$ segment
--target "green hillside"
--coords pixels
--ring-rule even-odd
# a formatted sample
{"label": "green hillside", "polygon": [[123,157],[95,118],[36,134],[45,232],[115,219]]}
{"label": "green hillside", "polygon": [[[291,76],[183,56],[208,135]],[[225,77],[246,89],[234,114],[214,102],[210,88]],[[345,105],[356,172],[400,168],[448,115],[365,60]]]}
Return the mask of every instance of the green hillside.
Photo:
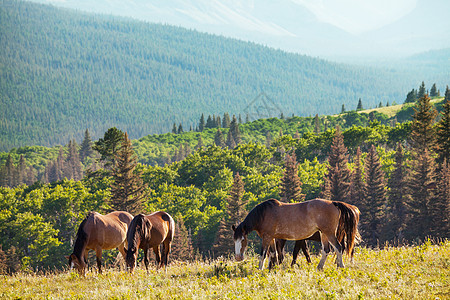
{"label": "green hillside", "polygon": [[[94,138],[99,138],[107,128],[115,126],[128,133],[134,139],[151,134],[168,132],[174,122],[183,124],[185,129],[196,125],[200,114],[249,114],[252,119],[275,116],[281,114],[303,116],[338,113],[343,103],[348,109],[356,106],[357,99],[362,97],[366,107],[373,107],[380,102],[402,102],[405,92],[423,79],[423,75],[337,64],[315,58],[289,53],[254,44],[196,32],[176,27],[145,23],[122,18],[86,14],[22,1],[5,0],[0,3],[0,150],[6,151],[14,147],[35,145],[50,146],[67,143],[72,138],[81,139],[87,127]],[[271,106],[263,113],[254,101],[264,92]]]}

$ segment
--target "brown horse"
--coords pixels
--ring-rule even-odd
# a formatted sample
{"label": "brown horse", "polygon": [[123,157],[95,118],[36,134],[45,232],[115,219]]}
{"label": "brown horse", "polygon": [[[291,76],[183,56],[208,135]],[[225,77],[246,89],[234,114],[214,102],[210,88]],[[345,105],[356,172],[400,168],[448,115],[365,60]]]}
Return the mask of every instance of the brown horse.
{"label": "brown horse", "polygon": [[[318,270],[322,270],[330,249],[330,243],[337,253],[337,263],[338,267],[344,267],[342,256],[345,246],[339,242],[337,237],[340,233],[345,234],[347,247],[353,249],[357,231],[358,218],[354,209],[348,204],[341,202],[316,199],[299,203],[282,203],[275,199],[271,199],[257,205],[237,227],[233,226],[236,260],[243,260],[246,246],[247,246],[247,236],[251,231],[255,230],[262,239],[262,247],[260,259],[259,268],[263,268],[265,259],[269,246],[274,247],[274,239],[297,240],[302,240],[307,238],[320,231],[321,235],[322,251],[322,257],[318,265]],[[277,255],[276,250],[273,255]]]}
{"label": "brown horse", "polygon": [[[175,224],[173,218],[165,212],[159,211],[149,215],[138,214],[131,222],[127,235],[128,248],[126,251],[126,265],[132,274],[136,265],[138,252],[139,248],[144,250],[144,261],[147,272],[148,272],[148,249],[152,248],[156,256],[157,268],[163,266],[167,266],[169,253],[175,230]],[[159,251],[159,245],[162,244],[161,257]]]}
{"label": "brown horse", "polygon": [[70,256],[66,256],[69,262],[70,268],[76,267],[80,275],[84,276],[87,263],[87,259],[88,251],[92,249],[96,251],[96,257],[99,273],[102,273],[101,264],[102,250],[117,248],[125,259],[124,245],[126,241],[126,233],[129,225],[133,217],[130,213],[123,211],[115,211],[106,215],[102,215],[96,212],[89,212],[85,219],[81,223],[78,230],[73,252]]}
{"label": "brown horse", "polygon": [[[307,247],[306,240],[321,242],[320,232],[316,232],[315,234],[308,238],[304,240],[297,240],[294,247],[293,254],[293,258],[291,266],[295,265],[300,249],[302,250],[308,263],[311,263],[311,259]],[[356,233],[356,239],[353,243],[348,240],[346,235],[344,231],[340,230],[337,234],[337,237],[341,244],[345,247],[347,255],[350,257],[351,262],[353,262],[354,250],[355,242],[361,242],[361,237],[358,231]],[[278,257],[278,262],[280,265],[284,258],[284,251],[283,251],[286,241],[282,239],[275,239],[275,245]],[[356,218],[356,224],[359,224],[360,213],[359,209],[355,206],[347,203],[345,205],[352,209]],[[269,263],[269,268],[270,268],[277,263],[274,259],[275,255],[270,255],[271,259]],[[271,246],[268,251],[273,251]]]}

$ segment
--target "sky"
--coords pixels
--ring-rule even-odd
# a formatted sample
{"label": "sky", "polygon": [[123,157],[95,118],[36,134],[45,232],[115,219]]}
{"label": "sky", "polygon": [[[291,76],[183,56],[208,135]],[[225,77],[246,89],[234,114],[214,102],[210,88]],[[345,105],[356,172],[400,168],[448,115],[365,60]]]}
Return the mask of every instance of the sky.
{"label": "sky", "polygon": [[353,34],[357,34],[376,29],[393,22],[412,11],[417,6],[417,0],[291,0],[302,4],[312,11],[320,21],[332,24]]}

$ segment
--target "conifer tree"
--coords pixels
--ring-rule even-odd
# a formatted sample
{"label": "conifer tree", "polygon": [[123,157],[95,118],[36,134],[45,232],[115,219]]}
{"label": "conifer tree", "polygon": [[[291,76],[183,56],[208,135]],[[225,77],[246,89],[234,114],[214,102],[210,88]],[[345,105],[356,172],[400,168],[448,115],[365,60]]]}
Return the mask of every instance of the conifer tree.
{"label": "conifer tree", "polygon": [[215,145],[219,147],[223,148],[225,147],[225,143],[223,135],[219,127],[215,135],[214,140]]}
{"label": "conifer tree", "polygon": [[381,232],[384,218],[386,217],[384,213],[386,201],[385,196],[385,175],[381,168],[381,164],[375,147],[373,144],[366,157],[365,166],[366,188],[365,197],[366,195],[365,202],[366,211],[361,210],[361,214],[365,216],[362,220],[362,226],[366,242],[371,246],[376,246],[381,237]]}
{"label": "conifer tree", "polygon": [[360,97],[359,99],[356,110],[358,111],[363,110],[363,107],[362,102]]}
{"label": "conifer tree", "polygon": [[178,127],[177,133],[180,134],[184,132],[181,122]]}
{"label": "conifer tree", "polygon": [[21,184],[25,183],[26,174],[27,168],[25,159],[23,155],[20,155],[19,162],[17,168],[17,184]]}
{"label": "conifer tree", "polygon": [[137,162],[137,158],[132,148],[131,141],[128,136],[125,132],[122,143],[116,154],[114,167],[112,173],[113,181],[111,185],[111,205],[114,210],[118,210],[127,211],[134,215],[143,211],[144,210],[143,199],[145,196],[145,192],[146,186],[143,182],[141,176],[142,172],[136,171]]}
{"label": "conifer tree", "polygon": [[445,160],[447,163],[450,162],[450,90],[447,85],[443,107],[440,120],[436,126],[436,138],[437,142],[436,146],[436,150],[438,154],[438,162],[441,163]]}
{"label": "conifer tree", "polygon": [[203,140],[201,135],[199,135],[197,145],[193,148],[196,150],[198,150],[204,147],[204,145]]}
{"label": "conifer tree", "polygon": [[431,233],[432,220],[430,210],[431,203],[435,198],[435,164],[434,160],[430,155],[429,151],[426,148],[423,152],[417,153],[412,163],[412,167],[410,171],[408,189],[409,187],[409,198],[408,205],[412,213],[409,222],[408,227],[409,238],[424,238]]}
{"label": "conifer tree", "polygon": [[354,160],[355,168],[351,175],[350,190],[350,197],[349,195],[348,203],[352,204],[356,206],[361,210],[366,210],[365,206],[365,189],[366,191],[365,183],[363,177],[362,167],[361,162],[361,151],[359,146],[356,152],[356,156]]}
{"label": "conifer tree", "polygon": [[199,128],[199,132],[202,132],[204,130],[205,126],[205,118],[203,113],[202,113],[199,123],[198,130]]}
{"label": "conifer tree", "polygon": [[407,176],[404,158],[403,148],[400,142],[398,143],[395,155],[395,161],[394,170],[389,180],[388,202],[389,222],[387,230],[388,232],[388,238],[392,238],[400,242],[404,237],[404,232],[407,222],[407,199],[408,195],[407,190]]}
{"label": "conifer tree", "polygon": [[66,178],[68,179],[81,180],[83,176],[83,168],[80,161],[76,141],[74,140],[70,141],[69,140],[68,148],[68,152],[67,156],[63,173]]}
{"label": "conifer tree", "polygon": [[433,126],[437,113],[435,107],[431,104],[429,96],[425,94],[425,96],[419,99],[414,109],[413,122],[412,120],[411,129],[410,142],[414,152],[418,153],[422,153],[425,149],[429,150],[435,147],[436,132]]}
{"label": "conifer tree", "polygon": [[183,218],[179,217],[180,218],[176,218],[175,225],[175,233],[174,238],[172,242],[171,252],[170,254],[173,260],[186,261],[190,261],[194,259],[194,250],[190,233],[186,228]]}
{"label": "conifer tree", "polygon": [[177,132],[177,128],[176,123],[173,123],[172,132],[173,134],[177,134],[178,130]]}
{"label": "conifer tree", "polygon": [[298,175],[298,164],[297,164],[295,152],[293,152],[292,155],[286,154],[285,159],[285,169],[282,179],[281,177],[280,189],[280,193],[281,201],[288,202],[299,202],[305,200],[305,194],[301,194],[302,188],[301,188],[302,184]]}
{"label": "conifer tree", "polygon": [[106,169],[109,170],[114,166],[116,153],[118,149],[122,143],[124,138],[124,133],[120,130],[115,127],[111,127],[105,132],[104,137],[99,139],[94,145],[93,149],[97,151],[101,156],[100,160],[102,161]]}
{"label": "conifer tree", "polygon": [[227,138],[225,143],[228,148],[230,149],[234,149],[237,145],[233,137],[233,135],[231,129],[231,127],[227,134]]}
{"label": "conifer tree", "polygon": [[231,132],[233,139],[236,145],[240,144],[241,142],[241,135],[238,122],[235,116],[234,115],[230,124],[230,128],[229,132]]}
{"label": "conifer tree", "polygon": [[223,119],[222,122],[222,128],[228,128],[230,125],[231,121],[230,117],[228,113],[224,113]]}
{"label": "conifer tree", "polygon": [[81,145],[79,154],[80,160],[81,162],[85,162],[86,158],[90,157],[93,155],[92,142],[88,129],[86,129],[84,136],[84,138]]}
{"label": "conifer tree", "polygon": [[231,188],[230,195],[227,199],[227,203],[225,209],[226,213],[224,218],[220,222],[219,228],[216,237],[215,242],[213,246],[213,250],[216,256],[225,255],[225,256],[232,251],[233,247],[233,242],[232,235],[233,237],[232,225],[236,225],[244,219],[246,214],[245,205],[247,204],[243,201],[244,189],[244,184],[238,172],[233,179],[233,184]]}
{"label": "conifer tree", "polygon": [[273,139],[272,135],[270,131],[268,131],[266,132],[265,143],[266,147],[269,148],[271,147]]}
{"label": "conifer tree", "polygon": [[12,158],[11,154],[8,154],[5,164],[5,178],[6,186],[10,187],[14,187],[16,185],[15,178],[15,172],[16,172],[14,164]]}
{"label": "conifer tree", "polygon": [[414,89],[412,89],[407,95],[405,100],[404,103],[413,103],[417,101],[417,91]]}
{"label": "conifer tree", "polygon": [[426,90],[424,81],[422,81],[422,83],[418,90],[417,94],[417,98],[419,98],[419,99],[425,96],[426,94]]}
{"label": "conifer tree", "polygon": [[430,91],[430,96],[431,98],[436,97],[437,97],[438,94],[437,91],[436,83],[434,83],[431,88]]}
{"label": "conifer tree", "polygon": [[345,108],[345,104],[342,104],[341,110],[341,114],[344,113],[345,113],[346,109]]}
{"label": "conifer tree", "polygon": [[450,235],[450,170],[449,165],[445,159],[444,159],[443,163],[436,181],[436,193],[434,201],[431,204],[430,210],[432,219],[431,234],[437,237],[448,238]]}
{"label": "conifer tree", "polygon": [[314,131],[315,135],[318,135],[320,132],[320,119],[317,113],[314,118]]}
{"label": "conifer tree", "polygon": [[347,149],[344,144],[343,137],[339,127],[337,127],[332,141],[330,152],[328,159],[329,166],[328,167],[328,172],[325,177],[328,177],[328,183],[330,184],[331,200],[338,201],[342,201],[346,202],[348,198],[349,194],[350,178],[350,171],[347,164],[348,160]]}

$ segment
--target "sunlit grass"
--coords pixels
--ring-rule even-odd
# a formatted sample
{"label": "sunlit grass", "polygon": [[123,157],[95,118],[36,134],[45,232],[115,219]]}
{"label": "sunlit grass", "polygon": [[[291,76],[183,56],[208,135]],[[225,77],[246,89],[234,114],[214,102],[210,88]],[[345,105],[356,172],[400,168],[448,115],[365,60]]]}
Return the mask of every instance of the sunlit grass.
{"label": "sunlit grass", "polygon": [[309,266],[303,258],[299,258],[299,264],[293,268],[289,267],[291,257],[287,257],[284,263],[271,271],[257,269],[258,257],[253,255],[239,263],[228,259],[187,263],[173,263],[165,270],[151,270],[148,274],[143,268],[138,268],[134,275],[113,269],[106,270],[102,275],[89,271],[84,279],[75,273],[65,272],[44,275],[26,274],[0,277],[0,299],[143,299],[257,299],[261,298],[284,299],[441,299],[450,299],[450,242],[433,245],[429,242],[423,245],[414,247],[387,248],[382,250],[371,250],[364,248],[357,248],[353,264],[346,262],[346,267],[338,270],[333,263],[334,258],[330,255],[323,271],[315,270],[320,257],[312,256],[313,263]]}
{"label": "sunlit grass", "polygon": [[[374,111],[387,115],[388,117],[392,117],[396,115],[403,107],[414,106],[414,103],[409,103],[407,104],[402,104],[386,106],[377,108],[369,109],[358,111],[360,113],[367,113],[367,114]],[[443,100],[443,96],[439,98],[435,98],[431,100],[431,103],[437,103]]]}

